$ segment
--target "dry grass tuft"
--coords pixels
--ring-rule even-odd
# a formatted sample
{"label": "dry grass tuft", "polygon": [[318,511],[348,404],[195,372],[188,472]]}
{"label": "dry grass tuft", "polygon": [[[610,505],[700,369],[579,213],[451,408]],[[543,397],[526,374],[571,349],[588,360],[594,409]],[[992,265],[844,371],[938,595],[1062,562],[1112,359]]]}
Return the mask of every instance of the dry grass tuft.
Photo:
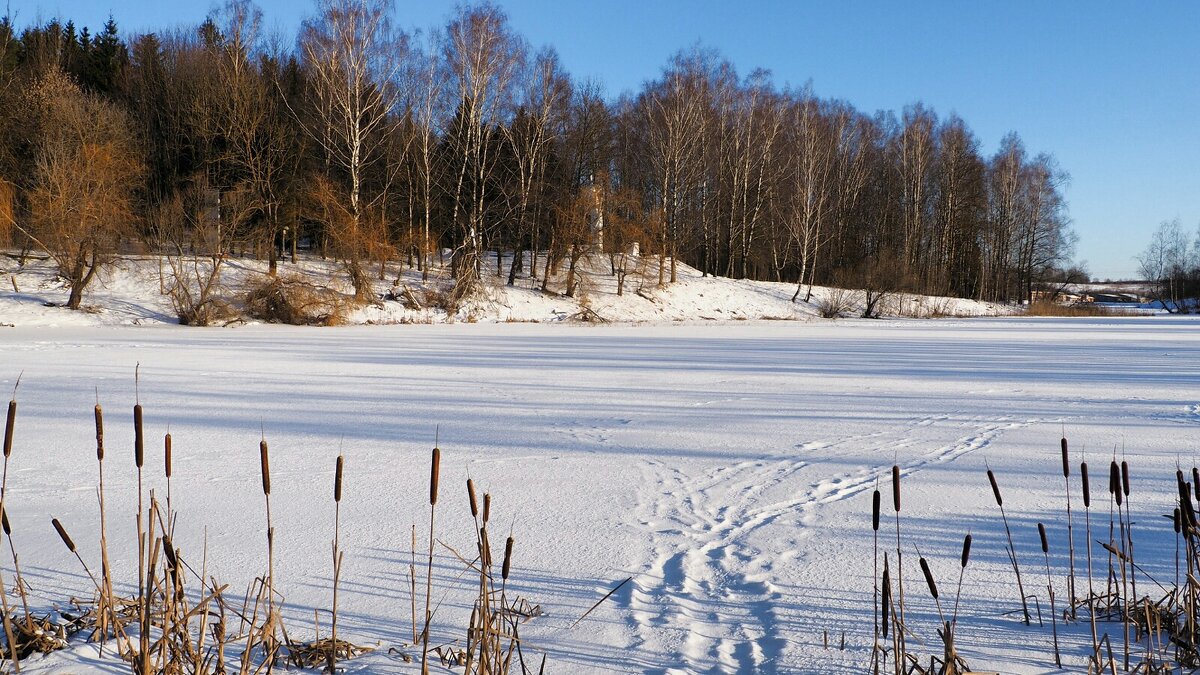
{"label": "dry grass tuft", "polygon": [[1103,306],[1087,303],[1063,304],[1046,301],[1037,301],[1028,305],[1024,315],[1028,316],[1063,317],[1103,317],[1116,315],[1113,311]]}
{"label": "dry grass tuft", "polygon": [[245,298],[246,311],[253,318],[267,322],[294,325],[315,325],[332,326],[344,324],[347,312],[352,308],[352,302],[340,293],[310,283],[298,276],[280,275],[266,278],[262,283],[251,287]]}

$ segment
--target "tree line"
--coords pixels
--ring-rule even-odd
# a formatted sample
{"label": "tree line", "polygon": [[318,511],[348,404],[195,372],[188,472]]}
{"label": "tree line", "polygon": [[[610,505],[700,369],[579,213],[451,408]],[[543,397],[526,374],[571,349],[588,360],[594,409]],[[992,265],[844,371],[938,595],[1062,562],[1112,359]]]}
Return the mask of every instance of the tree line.
{"label": "tree line", "polygon": [[814,284],[880,288],[1004,301],[1028,300],[1038,283],[1062,272],[1074,244],[1062,191],[1067,175],[1049,154],[1032,154],[1014,132],[1004,137],[995,155],[985,156],[966,122],[916,103],[897,112],[866,113],[843,101],[818,97],[810,87],[779,86],[765,69],[742,75],[716,51],[696,46],[679,52],[639,90],[610,98],[597,82],[570,77],[552,47],[533,48],[494,4],[461,5],[439,29],[404,32],[387,0],[319,0],[292,44],[264,34],[261,12],[247,0],[233,0],[194,27],[122,36],[111,19],[96,36],[58,19],[19,30],[7,17],[0,27],[0,244],[49,252],[71,288],[74,307],[94,272],[119,253],[140,250],[173,256],[181,271],[188,259],[195,287],[230,254],[268,258],[270,273],[306,246],[338,261],[360,299],[372,297],[372,282],[389,262],[452,277],[455,297],[466,297],[492,272],[509,283],[533,277],[543,287],[565,267],[571,295],[575,265],[588,256],[605,256],[620,279],[636,264],[659,284],[675,282],[679,262],[708,274],[796,283],[797,298]]}

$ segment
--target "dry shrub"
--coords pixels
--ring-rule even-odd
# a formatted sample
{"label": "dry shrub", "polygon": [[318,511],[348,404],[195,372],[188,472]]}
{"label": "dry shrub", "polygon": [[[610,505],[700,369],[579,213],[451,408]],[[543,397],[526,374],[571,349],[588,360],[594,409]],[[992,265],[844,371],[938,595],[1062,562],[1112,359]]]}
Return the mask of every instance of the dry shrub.
{"label": "dry shrub", "polygon": [[320,325],[329,326],[343,324],[349,305],[345,297],[335,291],[314,285],[295,275],[281,275],[267,278],[261,283],[251,288],[245,298],[246,310],[251,317],[267,322],[295,325]]}
{"label": "dry shrub", "polygon": [[1112,316],[1113,312],[1108,308],[1098,305],[1087,303],[1063,304],[1046,301],[1035,301],[1028,305],[1026,311],[1026,316],[1076,317],[1093,317]]}
{"label": "dry shrub", "polygon": [[848,290],[840,288],[829,288],[816,304],[816,307],[823,318],[839,318],[846,313],[850,312],[855,307],[854,293]]}

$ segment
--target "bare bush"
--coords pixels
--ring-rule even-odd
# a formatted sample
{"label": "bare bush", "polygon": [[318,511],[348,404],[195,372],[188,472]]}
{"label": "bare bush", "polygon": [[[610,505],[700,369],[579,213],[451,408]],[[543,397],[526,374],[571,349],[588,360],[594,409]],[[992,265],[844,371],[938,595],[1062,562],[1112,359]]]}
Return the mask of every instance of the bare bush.
{"label": "bare bush", "polygon": [[823,318],[839,318],[853,310],[855,303],[854,292],[840,288],[829,288],[816,304],[817,309]]}
{"label": "bare bush", "polygon": [[344,322],[349,303],[340,293],[313,284],[296,275],[281,275],[267,278],[248,292],[245,299],[246,309],[251,317],[267,322],[295,325],[338,325]]}

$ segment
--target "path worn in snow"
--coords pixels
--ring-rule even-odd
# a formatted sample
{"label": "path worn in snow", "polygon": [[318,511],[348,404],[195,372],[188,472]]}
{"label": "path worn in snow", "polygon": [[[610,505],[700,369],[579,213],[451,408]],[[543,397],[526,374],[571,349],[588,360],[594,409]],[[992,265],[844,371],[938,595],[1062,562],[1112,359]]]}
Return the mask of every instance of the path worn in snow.
{"label": "path worn in snow", "polygon": [[[1005,672],[1050,672],[1049,632],[1023,626],[1004,614],[1016,607],[983,463],[996,468],[1024,565],[1039,563],[1035,522],[1061,523],[1057,438],[1064,426],[1075,450],[1101,464],[1122,443],[1135,473],[1140,555],[1156,546],[1176,460],[1191,467],[1200,414],[1200,323],[1179,317],[1124,319],[773,323],[713,326],[584,327],[526,325],[194,330],[172,328],[0,329],[0,390],[24,370],[9,506],[40,603],[87,587],[48,527],[53,514],[73,529],[82,551],[94,558],[94,458],[89,417],[97,388],[111,420],[107,444],[113,457],[129,445],[134,363],[142,363],[141,397],[151,438],[170,429],[175,441],[175,496],[182,514],[177,544],[197,556],[207,527],[213,573],[237,589],[264,563],[256,455],[260,428],[271,442],[280,575],[295,632],[311,629],[313,609],[328,606],[329,485],[338,448],[348,455],[342,633],[359,642],[398,645],[411,638],[406,582],[412,523],[423,523],[428,449],[440,424],[444,492],[438,516],[446,542],[466,549],[471,533],[462,485],[468,474],[495,495],[496,520],[517,537],[516,586],[547,611],[522,634],[562,672],[861,672],[870,657],[872,596],[871,491],[896,462],[903,472],[905,573],[918,649],[931,649],[936,612],[923,596],[913,548],[918,546],[947,590],[957,578],[960,538],[971,529],[976,542],[959,621],[959,646],[973,666]],[[446,641],[470,607],[451,555],[442,553],[435,568],[435,591],[444,599],[437,632]],[[132,461],[110,469],[110,506],[136,500]],[[356,665],[372,672],[410,672],[398,658],[377,654]],[[1088,638],[1068,627],[1063,634],[1067,662],[1079,664]],[[569,626],[612,586],[630,575],[634,580],[574,629]],[[88,670],[86,649],[41,663]],[[109,534],[119,548],[132,542],[132,511],[126,527]],[[895,547],[889,508],[882,541]],[[129,567],[134,557],[122,552],[112,564]]]}

